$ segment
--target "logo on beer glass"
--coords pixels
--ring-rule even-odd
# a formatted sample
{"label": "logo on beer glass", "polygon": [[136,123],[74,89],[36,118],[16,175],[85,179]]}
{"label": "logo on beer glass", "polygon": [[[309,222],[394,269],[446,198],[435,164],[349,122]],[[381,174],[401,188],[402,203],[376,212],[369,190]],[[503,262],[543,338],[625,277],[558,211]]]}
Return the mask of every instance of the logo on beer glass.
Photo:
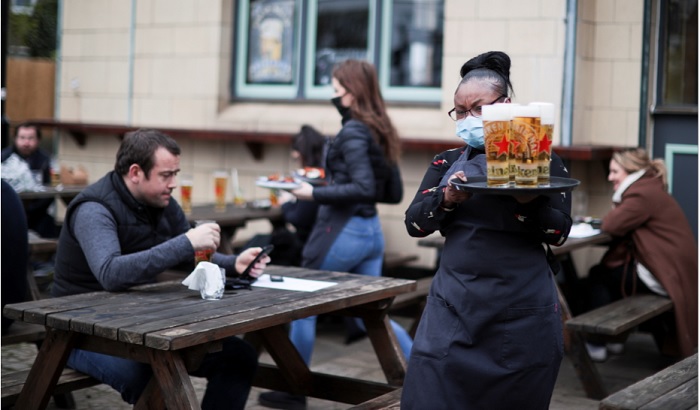
{"label": "logo on beer glass", "polygon": [[521,187],[533,187],[538,185],[538,168],[537,149],[539,141],[540,125],[540,109],[536,106],[518,106],[513,108],[512,133],[512,139],[517,142],[517,147],[515,153],[515,162],[516,166],[515,185]]}
{"label": "logo on beer glass", "polygon": [[538,186],[550,186],[550,166],[552,149],[554,126],[554,106],[552,103],[540,102],[534,102],[529,104],[539,106],[541,117],[540,131],[538,141],[537,153],[538,171]]}
{"label": "logo on beer glass", "polygon": [[487,185],[494,187],[501,187],[509,185],[509,157],[511,134],[511,128],[510,119],[511,115],[510,108],[507,104],[498,104],[496,105],[488,105],[482,107],[482,115],[484,126],[484,142],[486,154],[487,168]]}

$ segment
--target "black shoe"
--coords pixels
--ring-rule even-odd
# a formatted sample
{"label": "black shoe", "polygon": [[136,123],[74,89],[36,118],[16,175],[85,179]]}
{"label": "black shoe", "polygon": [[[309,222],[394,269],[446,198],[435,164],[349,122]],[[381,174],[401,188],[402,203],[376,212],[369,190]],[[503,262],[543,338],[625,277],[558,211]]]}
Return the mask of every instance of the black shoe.
{"label": "black shoe", "polygon": [[302,395],[296,395],[285,392],[270,391],[270,392],[260,393],[258,400],[259,404],[270,408],[290,410],[306,410],[306,397]]}

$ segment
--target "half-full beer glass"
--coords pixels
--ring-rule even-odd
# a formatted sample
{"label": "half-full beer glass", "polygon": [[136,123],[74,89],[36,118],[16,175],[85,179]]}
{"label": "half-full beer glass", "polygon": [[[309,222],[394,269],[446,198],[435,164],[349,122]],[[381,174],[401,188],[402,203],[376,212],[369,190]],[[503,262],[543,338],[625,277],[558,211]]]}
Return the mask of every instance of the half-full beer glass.
{"label": "half-full beer glass", "polygon": [[554,104],[545,102],[534,102],[529,105],[535,105],[540,107],[540,112],[541,116],[537,158],[538,160],[538,186],[550,186],[550,168],[554,126]]}
{"label": "half-full beer glass", "polygon": [[228,182],[228,173],[224,171],[218,171],[213,174],[214,178],[215,200],[215,212],[226,212],[226,193]]}
{"label": "half-full beer glass", "polygon": [[516,187],[536,187],[538,183],[538,176],[537,147],[540,129],[540,107],[531,105],[525,106],[513,106],[512,132],[513,146],[515,152],[515,156],[517,172],[515,176],[515,183]]}
{"label": "half-full beer glass", "polygon": [[509,104],[498,104],[496,105],[487,105],[482,107],[482,114],[484,134],[484,142],[487,165],[487,185],[494,187],[501,187],[509,185],[509,156],[511,133],[511,112]]}

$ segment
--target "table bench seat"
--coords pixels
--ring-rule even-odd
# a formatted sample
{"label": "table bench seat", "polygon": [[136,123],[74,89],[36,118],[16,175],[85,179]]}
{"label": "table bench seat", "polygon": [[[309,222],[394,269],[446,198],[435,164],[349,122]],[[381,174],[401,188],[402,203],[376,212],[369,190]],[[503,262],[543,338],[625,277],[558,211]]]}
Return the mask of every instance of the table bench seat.
{"label": "table bench seat", "polygon": [[[3,408],[11,406],[15,404],[25,383],[29,370],[23,370],[2,375],[1,388],[1,404]],[[74,370],[66,368],[62,373],[53,392],[55,395],[68,393],[72,391],[94,386],[100,384],[99,381],[89,376]]]}
{"label": "table bench seat", "polygon": [[2,335],[1,344],[2,346],[20,343],[32,343],[44,340],[46,332],[45,327],[41,325],[28,323],[19,321],[15,321],[9,328],[6,333],[7,334]]}
{"label": "table bench seat", "polygon": [[348,410],[400,410],[400,402],[402,391],[402,387],[397,389],[383,395],[377,397],[373,399],[352,407]]}
{"label": "table bench seat", "polygon": [[657,373],[605,398],[600,404],[600,409],[607,410],[648,409],[688,409],[697,408],[698,402],[698,372],[697,353]]}
{"label": "table bench seat", "polygon": [[566,321],[566,327],[571,330],[584,333],[608,336],[617,336],[652,318],[672,309],[673,304],[670,299],[659,295],[646,294],[630,296],[572,318]]}

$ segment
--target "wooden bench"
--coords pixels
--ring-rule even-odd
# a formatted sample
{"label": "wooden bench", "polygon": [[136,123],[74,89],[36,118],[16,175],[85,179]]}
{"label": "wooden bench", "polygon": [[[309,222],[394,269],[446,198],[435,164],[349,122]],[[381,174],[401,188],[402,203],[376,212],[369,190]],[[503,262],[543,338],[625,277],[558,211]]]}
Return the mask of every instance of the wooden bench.
{"label": "wooden bench", "polygon": [[[66,395],[75,390],[94,386],[100,384],[99,381],[89,376],[71,369],[65,368],[58,381],[54,390],[54,399],[56,400],[58,395]],[[2,375],[1,390],[1,406],[4,408],[13,406],[17,400],[21,391],[24,386],[29,370],[23,370]],[[66,407],[75,407],[70,405]]]}
{"label": "wooden bench", "polygon": [[658,295],[645,294],[630,296],[572,318],[566,322],[567,329],[588,334],[608,336],[618,336],[632,330],[641,323],[672,309],[673,305],[671,299]]}
{"label": "wooden bench", "polygon": [[400,401],[402,392],[402,388],[399,388],[390,392],[350,408],[349,410],[400,410]]}
{"label": "wooden bench", "polygon": [[407,312],[409,316],[413,317],[413,322],[409,330],[409,334],[414,337],[426,303],[426,299],[433,279],[433,276],[421,278],[416,280],[417,285],[415,290],[411,292],[401,294],[396,296],[392,304],[391,309],[395,314],[402,315],[402,312]]}
{"label": "wooden bench", "polygon": [[33,343],[38,342],[44,339],[46,332],[45,327],[40,325],[27,323],[15,320],[4,335],[2,335],[1,342],[1,346],[23,343]]}
{"label": "wooden bench", "polygon": [[650,409],[697,409],[698,403],[698,370],[697,353],[657,373],[605,398],[600,404],[600,409],[607,410]]}

